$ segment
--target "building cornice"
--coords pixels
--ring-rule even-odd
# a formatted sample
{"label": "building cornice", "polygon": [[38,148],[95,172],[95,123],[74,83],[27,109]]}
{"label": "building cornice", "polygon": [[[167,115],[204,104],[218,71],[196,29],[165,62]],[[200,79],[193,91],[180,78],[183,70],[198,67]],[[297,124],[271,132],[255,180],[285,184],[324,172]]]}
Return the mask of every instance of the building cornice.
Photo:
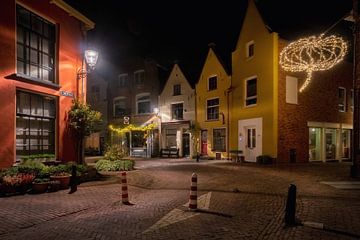
{"label": "building cornice", "polygon": [[94,28],[95,27],[95,23],[86,17],[78,11],[66,3],[62,0],[50,0],[50,3],[54,4],[69,14],[69,16],[73,16],[74,17],[83,23],[84,23],[85,27],[86,30],[90,30]]}

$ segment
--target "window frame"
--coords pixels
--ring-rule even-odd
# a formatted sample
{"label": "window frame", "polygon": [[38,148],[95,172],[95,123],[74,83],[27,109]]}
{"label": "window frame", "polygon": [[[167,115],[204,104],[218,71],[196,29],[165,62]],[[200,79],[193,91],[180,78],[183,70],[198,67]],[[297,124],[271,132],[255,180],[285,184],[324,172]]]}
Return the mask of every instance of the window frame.
{"label": "window frame", "polygon": [[[145,71],[144,69],[141,69],[134,71],[134,81],[136,85],[144,85],[145,81]],[[142,72],[143,76],[142,82],[139,82],[139,78],[138,80],[137,75],[140,75]]]}
{"label": "window frame", "polygon": [[[227,139],[227,129],[224,127],[220,128],[213,128],[212,135],[213,133],[212,138],[212,151],[219,152],[226,152],[227,146],[226,137]],[[215,148],[215,130],[219,130],[224,131],[224,135],[220,136],[223,140],[223,144],[225,145],[221,146],[224,148],[219,149]]]}
{"label": "window frame", "polygon": [[[123,87],[127,87],[128,85],[129,77],[128,73],[122,73],[124,74],[119,74],[118,76],[117,87],[119,88]],[[125,79],[123,82],[122,79]]]}
{"label": "window frame", "polygon": [[[184,103],[182,102],[174,102],[176,103],[171,103],[171,119],[174,120],[184,120]],[[181,118],[174,118],[175,114],[174,113],[174,109],[173,109],[175,105],[181,105],[182,107]]]}
{"label": "window frame", "polygon": [[[57,85],[58,81],[57,76],[57,66],[58,62],[57,55],[57,28],[56,24],[19,3],[17,1],[16,6],[16,74],[20,77],[31,80],[42,84]],[[26,23],[21,21],[21,17],[20,10],[25,11],[28,17]],[[36,29],[36,25],[33,26],[33,22],[38,23],[37,27],[40,26],[41,30]],[[36,76],[32,75],[32,69],[37,71]],[[32,41],[32,37],[35,37],[36,43]],[[19,37],[22,31],[22,41]],[[47,72],[47,78],[44,76],[45,72]],[[37,55],[34,59],[32,54]],[[48,63],[45,65],[45,60]],[[20,55],[20,48],[22,53]],[[22,64],[22,71],[20,67]]]}
{"label": "window frame", "polygon": [[[212,98],[206,99],[206,121],[217,121],[219,120],[220,110],[220,99],[219,97],[216,97]],[[211,119],[209,119],[209,115],[208,110],[210,108],[217,108],[218,110],[217,114],[217,118]],[[218,104],[216,105],[209,106],[208,103],[209,101],[213,100],[217,99],[218,99]]]}
{"label": "window frame", "polygon": [[[346,94],[346,88],[342,87],[338,87],[338,111],[341,112],[346,112],[346,103],[347,103],[346,99],[347,95]],[[340,103],[340,90],[343,90],[343,94],[344,94],[342,103]]]}
{"label": "window frame", "polygon": [[[143,114],[150,114],[152,112],[151,109],[151,97],[150,93],[141,93],[136,95],[136,114],[142,115]],[[149,102],[149,112],[143,113],[139,113],[139,103],[143,103],[141,102]],[[139,98],[147,96],[149,97],[148,100],[139,100]]]}
{"label": "window frame", "polygon": [[[207,84],[207,90],[209,91],[213,91],[217,89],[218,85],[217,82],[218,84],[218,79],[217,75],[212,75],[208,77]],[[215,77],[216,81],[215,88],[212,88],[210,89],[211,84],[210,86],[210,79],[214,79]]]}
{"label": "window frame", "polygon": [[[254,40],[252,40],[246,43],[246,59],[248,60],[253,58],[255,54],[255,44]],[[253,46],[252,54],[250,57],[250,46]]]}
{"label": "window frame", "polygon": [[[245,78],[244,97],[244,106],[247,107],[253,107],[257,105],[258,103],[258,92],[257,90],[258,80],[257,76],[254,76],[250,77],[246,79]],[[247,95],[248,83],[248,82],[252,80],[256,80],[256,95],[248,97]],[[256,99],[256,103],[252,104],[247,104],[247,100],[248,101],[254,99]]]}
{"label": "window frame", "polygon": [[[113,117],[120,117],[124,115],[126,115],[126,98],[128,97],[124,96],[119,96],[114,98],[113,99]],[[123,115],[117,115],[116,112],[115,101],[117,101],[118,100],[123,100],[125,104],[124,113]]]}
{"label": "window frame", "polygon": [[181,95],[181,84],[174,84],[173,87],[173,96],[177,96]]}

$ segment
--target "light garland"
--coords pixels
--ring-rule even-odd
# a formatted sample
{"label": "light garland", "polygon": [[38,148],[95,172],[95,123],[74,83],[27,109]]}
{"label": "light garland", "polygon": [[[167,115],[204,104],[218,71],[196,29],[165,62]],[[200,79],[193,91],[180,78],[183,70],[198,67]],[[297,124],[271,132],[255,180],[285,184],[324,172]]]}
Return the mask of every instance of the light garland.
{"label": "light garland", "polygon": [[302,38],[295,42],[291,43],[282,50],[280,54],[280,64],[285,71],[296,72],[306,72],[307,74],[306,80],[299,90],[301,92],[309,85],[312,76],[312,72],[319,71],[328,70],[341,61],[342,61],[347,52],[347,44],[341,37],[337,37],[333,35],[328,37],[323,37],[323,33],[319,36],[311,36],[307,38]]}
{"label": "light garland", "polygon": [[152,123],[145,126],[136,126],[132,124],[125,126],[127,127],[119,128],[115,127],[111,125],[109,125],[109,129],[114,132],[120,135],[121,135],[127,132],[136,131],[141,131],[146,132],[152,130],[156,127],[156,124],[154,123]]}

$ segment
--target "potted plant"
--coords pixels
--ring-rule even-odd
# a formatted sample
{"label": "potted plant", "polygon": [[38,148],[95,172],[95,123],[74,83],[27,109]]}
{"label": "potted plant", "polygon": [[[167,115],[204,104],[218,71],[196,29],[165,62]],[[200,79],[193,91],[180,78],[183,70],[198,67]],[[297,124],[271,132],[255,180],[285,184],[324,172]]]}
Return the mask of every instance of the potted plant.
{"label": "potted plant", "polygon": [[50,175],[50,180],[55,181],[59,181],[60,183],[60,189],[68,189],[70,181],[70,177],[71,175],[67,172],[61,171],[63,172],[57,172]]}
{"label": "potted plant", "polygon": [[32,189],[34,193],[42,193],[46,192],[49,186],[49,179],[47,178],[36,178],[32,183]]}

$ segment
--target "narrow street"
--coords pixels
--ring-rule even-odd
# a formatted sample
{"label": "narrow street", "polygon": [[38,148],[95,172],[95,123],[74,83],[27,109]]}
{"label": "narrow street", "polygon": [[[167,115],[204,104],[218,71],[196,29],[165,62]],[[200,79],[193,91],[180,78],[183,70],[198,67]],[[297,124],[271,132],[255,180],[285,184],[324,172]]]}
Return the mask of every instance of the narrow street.
{"label": "narrow street", "polygon": [[[237,164],[224,161],[203,161],[199,163],[185,159],[159,159],[147,161],[137,161],[136,170],[128,173],[129,193],[130,202],[135,205],[121,205],[121,190],[120,179],[110,180],[108,184],[91,182],[80,185],[77,192],[71,195],[64,191],[35,195],[14,196],[0,199],[0,239],[211,239],[355,239],[360,236],[360,190],[340,189],[321,183],[323,181],[354,181],[349,178],[349,163],[274,165]],[[296,216],[302,222],[307,221],[323,223],[327,230],[316,229],[302,226],[284,228],[284,212],[288,187],[290,183],[296,184],[298,191]],[[198,206],[204,211],[192,212],[187,210],[186,204],[189,200],[190,179],[193,172],[198,174]]]}

